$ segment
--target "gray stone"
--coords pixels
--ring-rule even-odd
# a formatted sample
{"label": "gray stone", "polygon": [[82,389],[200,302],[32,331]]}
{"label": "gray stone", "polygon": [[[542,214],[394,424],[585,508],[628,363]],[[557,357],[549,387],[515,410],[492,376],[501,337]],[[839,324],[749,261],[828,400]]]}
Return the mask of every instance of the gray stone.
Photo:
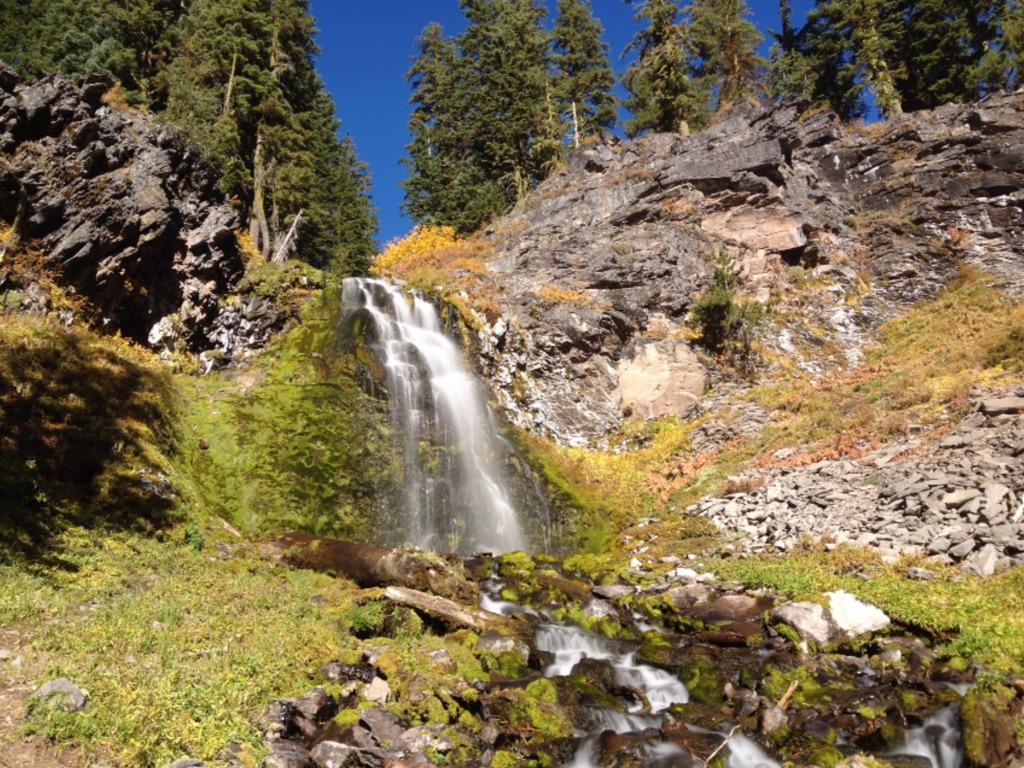
{"label": "gray stone", "polygon": [[85,708],[88,700],[87,692],[66,678],[57,678],[43,684],[32,694],[31,698],[36,699],[50,709],[60,709],[67,712],[75,712]]}
{"label": "gray stone", "polygon": [[613,584],[611,585],[598,585],[593,588],[593,594],[598,597],[606,599],[614,599],[633,594],[637,589],[631,585],[619,584]]}
{"label": "gray stone", "polygon": [[955,559],[962,559],[975,549],[976,545],[976,541],[972,538],[966,538],[960,543],[954,546],[948,550],[948,554]]}
{"label": "gray stone", "polygon": [[390,699],[391,693],[390,687],[386,681],[379,677],[375,677],[372,682],[363,689],[362,695],[368,702],[379,704],[385,704]]}
{"label": "gray stone", "polygon": [[1000,398],[993,398],[984,400],[979,403],[979,408],[981,412],[989,416],[995,416],[1007,414],[1017,414],[1024,413],[1024,397],[1004,397]]}
{"label": "gray stone", "polygon": [[270,753],[264,760],[264,768],[313,768],[314,764],[309,752],[297,743],[289,741],[273,741],[267,743]]}
{"label": "gray stone", "polygon": [[164,766],[163,768],[208,768],[204,762],[198,759],[192,758],[183,758],[174,761]]}
{"label": "gray stone", "polygon": [[529,655],[529,648],[521,639],[490,630],[480,636],[476,645],[477,650],[498,655],[506,653],[514,653],[526,660]]}
{"label": "gray stone", "polygon": [[1000,551],[994,546],[990,544],[984,546],[981,550],[975,552],[968,557],[963,566],[964,572],[984,577],[990,576],[994,574],[999,561]]}
{"label": "gray stone", "polygon": [[823,606],[817,603],[803,602],[794,602],[784,604],[773,609],[770,615],[773,620],[787,624],[795,629],[802,638],[811,640],[819,646],[825,645],[833,638],[835,630],[828,617]]}
{"label": "gray stone", "polygon": [[356,750],[350,746],[334,741],[327,741],[321,742],[314,746],[310,753],[310,758],[318,768],[345,768],[347,761]]}
{"label": "gray stone", "polygon": [[760,721],[760,731],[764,734],[772,734],[785,727],[788,723],[788,717],[783,709],[773,704],[768,704],[762,711]]}
{"label": "gray stone", "polygon": [[959,489],[943,496],[942,503],[949,509],[958,509],[971,500],[981,495],[981,491],[976,488],[968,488],[964,489]]}
{"label": "gray stone", "polygon": [[907,570],[906,576],[911,579],[915,580],[928,581],[933,580],[935,576],[934,572],[928,569],[919,567],[912,567]]}

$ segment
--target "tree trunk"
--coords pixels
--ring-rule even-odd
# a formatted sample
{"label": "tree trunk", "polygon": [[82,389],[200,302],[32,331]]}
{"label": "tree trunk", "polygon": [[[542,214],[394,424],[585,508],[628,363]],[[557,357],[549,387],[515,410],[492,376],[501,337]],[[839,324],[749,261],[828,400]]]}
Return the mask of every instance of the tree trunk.
{"label": "tree trunk", "polygon": [[269,228],[266,216],[265,203],[266,179],[267,172],[266,154],[262,132],[257,135],[257,143],[254,158],[254,187],[252,207],[250,218],[249,230],[254,244],[260,251],[264,258],[268,258],[271,251],[271,244]]}
{"label": "tree trunk", "polygon": [[467,607],[448,599],[404,587],[390,586],[385,589],[384,597],[397,604],[412,608],[440,621],[449,626],[459,628],[467,628],[479,633],[491,630],[515,635],[521,637],[529,637],[532,633],[532,628],[528,623],[502,616],[479,609]]}
{"label": "tree trunk", "polygon": [[468,580],[458,559],[410,549],[390,549],[319,537],[304,533],[293,532],[281,535],[263,544],[260,550],[265,554],[295,567],[330,573],[347,578],[364,588],[396,585],[476,604],[479,590],[476,584]]}

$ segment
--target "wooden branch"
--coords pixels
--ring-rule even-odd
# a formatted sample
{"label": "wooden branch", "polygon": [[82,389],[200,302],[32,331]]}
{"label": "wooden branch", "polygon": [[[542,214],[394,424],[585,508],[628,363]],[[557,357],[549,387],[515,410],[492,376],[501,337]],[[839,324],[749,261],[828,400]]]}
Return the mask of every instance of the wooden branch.
{"label": "wooden branch", "polygon": [[274,256],[272,262],[278,264],[283,264],[287,257],[288,246],[294,235],[298,224],[304,212],[301,208],[296,215],[290,228],[283,241]]}
{"label": "wooden branch", "polygon": [[796,690],[799,684],[797,680],[793,680],[790,685],[787,691],[779,701],[777,705],[780,709],[785,710],[792,696]]}
{"label": "wooden branch", "polygon": [[729,733],[712,753],[703,761],[703,765],[707,768],[711,763],[715,757],[728,743],[732,737],[740,727],[740,725],[736,725],[731,729]]}
{"label": "wooden branch", "polygon": [[324,572],[350,579],[361,587],[400,586],[441,595],[475,605],[479,592],[478,587],[466,577],[461,564],[457,559],[412,549],[390,549],[316,536],[300,532],[291,532],[276,537],[262,544],[259,549],[263,554],[294,567]]}

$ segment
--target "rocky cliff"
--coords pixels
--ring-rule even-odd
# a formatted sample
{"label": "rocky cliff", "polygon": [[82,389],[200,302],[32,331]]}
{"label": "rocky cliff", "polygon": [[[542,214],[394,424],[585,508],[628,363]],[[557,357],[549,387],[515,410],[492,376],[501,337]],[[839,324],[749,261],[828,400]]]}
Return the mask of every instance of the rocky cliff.
{"label": "rocky cliff", "polygon": [[[708,286],[713,255],[722,249],[732,257],[746,295],[782,305],[766,343],[812,375],[830,369],[820,350],[832,343],[836,366],[856,361],[878,325],[914,302],[933,297],[968,264],[996,277],[1013,292],[1024,286],[1021,158],[1024,154],[1024,94],[994,96],[974,105],[952,105],[875,125],[843,126],[831,113],[808,111],[800,105],[738,108],[708,130],[691,135],[650,135],[637,140],[575,150],[564,170],[542,184],[522,207],[500,221],[486,234],[498,256],[489,265],[502,288],[503,316],[480,332],[482,364],[508,417],[517,424],[566,444],[598,444],[629,415],[659,416],[685,413],[718,376],[695,353],[685,331],[685,316],[696,295]],[[791,296],[794,281],[810,277],[825,287],[812,298]]]}
{"label": "rocky cliff", "polygon": [[[55,271],[61,284],[86,299],[98,325],[155,348],[201,352],[215,349],[225,356],[265,342],[281,313],[267,301],[255,296],[229,298],[243,274],[244,266],[234,231],[238,226],[237,215],[217,190],[217,179],[200,156],[173,131],[156,123],[146,114],[120,106],[110,97],[112,83],[99,73],[77,81],[58,75],[33,83],[21,83],[13,71],[0,63],[0,219],[14,224],[3,250],[16,241],[41,253],[45,265]],[[0,290],[21,290],[23,309],[46,312],[50,300],[31,282],[19,286],[16,276],[0,264]]]}

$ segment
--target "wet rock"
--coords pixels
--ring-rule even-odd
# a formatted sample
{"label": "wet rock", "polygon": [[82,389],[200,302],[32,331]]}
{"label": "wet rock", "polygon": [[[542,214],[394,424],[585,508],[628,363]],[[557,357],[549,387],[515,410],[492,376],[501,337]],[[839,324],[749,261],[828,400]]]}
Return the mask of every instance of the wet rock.
{"label": "wet rock", "polygon": [[685,609],[686,615],[706,623],[749,622],[756,619],[760,619],[772,606],[774,601],[770,598],[759,598],[746,595],[725,595],[710,602]]}
{"label": "wet rock", "polygon": [[44,706],[51,709],[60,709],[67,712],[80,711],[86,707],[88,699],[88,693],[66,678],[57,678],[43,684],[32,694],[31,698],[38,701]]}
{"label": "wet rock", "polygon": [[963,740],[966,765],[972,768],[1014,765],[1024,751],[1019,726],[1020,718],[1024,716],[1024,703],[1014,695],[1013,690],[1000,684],[988,689],[972,688],[964,698],[961,707],[961,722],[963,729]]}
{"label": "wet rock", "polygon": [[508,653],[517,655],[524,661],[529,657],[530,649],[528,645],[518,638],[491,630],[482,634],[479,638],[476,645],[476,650],[497,655]]}
{"label": "wet rock", "polygon": [[612,584],[610,585],[598,585],[593,587],[592,591],[595,596],[606,599],[611,600],[634,594],[637,589],[631,585],[619,584]]}
{"label": "wet rock", "polygon": [[785,711],[780,707],[774,704],[770,704],[762,709],[760,718],[759,727],[761,733],[771,735],[784,730],[788,728],[788,718]]}

